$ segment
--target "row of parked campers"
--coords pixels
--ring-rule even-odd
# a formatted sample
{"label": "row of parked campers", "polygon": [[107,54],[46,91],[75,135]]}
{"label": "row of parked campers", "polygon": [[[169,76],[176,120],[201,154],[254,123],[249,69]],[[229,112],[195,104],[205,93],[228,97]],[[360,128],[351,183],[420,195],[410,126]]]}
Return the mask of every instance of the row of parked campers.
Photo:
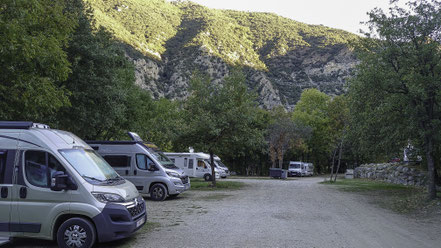
{"label": "row of parked campers", "polygon": [[288,171],[288,176],[313,176],[314,172],[314,168],[312,163],[308,163],[297,161],[290,161]]}
{"label": "row of parked campers", "polygon": [[[204,178],[207,182],[212,180],[212,172],[210,160],[210,155],[205,153],[199,152],[196,153],[192,152],[188,153],[166,153],[164,154],[172,160],[175,165],[181,169],[188,175],[192,177]],[[214,156],[214,162],[215,178],[225,178],[230,175],[228,168],[223,164],[218,156]]]}
{"label": "row of parked campers", "polygon": [[[91,247],[96,241],[105,242],[127,237],[144,225],[147,219],[145,203],[137,189],[146,192],[157,190],[158,199],[167,194],[176,194],[189,187],[189,184],[183,176],[174,170],[168,170],[157,157],[137,142],[127,143],[127,147],[140,145],[138,150],[126,149],[120,155],[127,155],[129,159],[118,168],[125,168],[119,172],[127,178],[122,178],[93,148],[72,133],[51,129],[47,126],[30,122],[0,122],[0,244],[7,241],[12,237],[24,237],[57,240],[59,247]],[[149,183],[139,183],[132,177],[138,174],[150,173],[168,177],[169,181],[149,181]],[[112,144],[94,144],[103,155],[111,154]],[[116,160],[124,158],[112,157],[108,161]],[[122,143],[118,148],[123,149]]]}

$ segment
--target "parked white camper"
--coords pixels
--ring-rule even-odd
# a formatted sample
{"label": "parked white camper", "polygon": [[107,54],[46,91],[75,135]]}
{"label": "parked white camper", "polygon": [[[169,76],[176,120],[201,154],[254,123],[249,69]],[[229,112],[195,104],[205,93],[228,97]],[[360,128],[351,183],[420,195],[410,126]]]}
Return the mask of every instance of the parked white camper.
{"label": "parked white camper", "polygon": [[224,170],[223,171],[223,173],[221,173],[221,177],[226,178],[228,176],[230,176],[230,172],[228,168],[225,164],[222,163],[221,159],[217,156],[215,154],[214,159],[218,169]]}
{"label": "parked white camper", "polygon": [[[210,181],[212,178],[212,174],[211,167],[209,161],[210,157],[208,154],[199,152],[200,153],[174,153],[168,152],[164,154],[172,160],[178,168],[182,169],[188,176],[192,177],[196,177],[203,178],[207,181]],[[220,174],[219,170],[215,168],[215,177],[220,179]]]}
{"label": "parked white camper", "polygon": [[314,167],[312,163],[304,163],[304,167],[303,176],[313,176],[314,172]]}
{"label": "parked white camper", "polygon": [[303,176],[304,168],[304,163],[299,161],[290,161],[288,171],[288,176]]}

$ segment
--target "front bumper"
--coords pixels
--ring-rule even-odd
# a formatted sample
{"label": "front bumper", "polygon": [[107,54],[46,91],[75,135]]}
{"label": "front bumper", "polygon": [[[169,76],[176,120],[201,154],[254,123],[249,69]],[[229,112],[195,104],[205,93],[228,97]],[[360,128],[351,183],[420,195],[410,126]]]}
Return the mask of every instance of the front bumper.
{"label": "front bumper", "polygon": [[100,242],[106,242],[119,239],[125,238],[129,236],[142,227],[147,221],[147,214],[144,200],[140,197],[132,204],[125,205],[114,203],[107,203],[102,212],[93,218],[96,227],[98,240]]}
{"label": "front bumper", "polygon": [[190,188],[190,181],[188,177],[184,178],[186,179],[173,179],[171,180],[173,184],[174,185],[170,185],[168,191],[169,189],[169,194],[175,195],[173,194],[179,194],[184,192]]}

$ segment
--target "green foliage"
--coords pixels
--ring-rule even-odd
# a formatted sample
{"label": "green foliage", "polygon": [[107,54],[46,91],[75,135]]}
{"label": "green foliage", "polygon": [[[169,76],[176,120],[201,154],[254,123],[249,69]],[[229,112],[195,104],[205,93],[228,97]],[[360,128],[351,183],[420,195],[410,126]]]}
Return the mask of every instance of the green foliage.
{"label": "green foliage", "polygon": [[[205,151],[214,151],[219,152],[231,149],[240,148],[234,151],[239,154],[245,152],[247,145],[255,142],[253,138],[259,139],[263,139],[256,127],[255,121],[256,113],[255,96],[249,93],[245,84],[243,74],[238,71],[234,71],[231,76],[227,77],[222,85],[218,84],[212,83],[208,77],[200,74],[195,74],[191,83],[191,94],[185,104],[185,113],[184,118],[186,126],[182,138],[186,141],[188,146],[193,146],[198,149]],[[243,148],[236,147],[234,144],[240,144]]]}
{"label": "green foliage", "polygon": [[[361,60],[356,76],[350,83],[351,113],[354,132],[358,135],[358,139],[353,135],[354,141],[358,143],[362,154],[366,156],[375,158],[381,155],[389,155],[393,150],[403,146],[409,140],[422,148],[427,163],[430,181],[429,186],[429,193],[431,198],[435,198],[435,188],[434,153],[440,145],[441,111],[440,105],[441,99],[441,40],[439,34],[441,30],[441,3],[437,1],[422,0],[409,2],[410,10],[406,10],[396,7],[390,9],[390,14],[386,15],[382,10],[376,9],[371,12],[369,24],[372,31],[369,35],[377,39],[366,39],[357,47]],[[374,143],[377,149],[370,148]]]}
{"label": "green foliage", "polygon": [[307,126],[299,121],[293,121],[290,116],[290,113],[286,112],[281,106],[274,109],[271,113],[273,119],[271,123],[268,128],[268,133],[269,153],[273,169],[277,159],[279,163],[278,168],[283,168],[283,162],[285,153],[291,150],[300,150],[304,149],[304,143],[306,139],[308,139],[311,133],[311,128]]}
{"label": "green foliage", "polygon": [[47,117],[63,106],[69,106],[68,98],[69,92],[57,83],[66,79],[70,70],[70,65],[65,52],[63,51],[75,26],[75,22],[71,16],[64,14],[65,1],[40,0],[4,0],[0,5],[0,119],[11,119],[18,120],[31,119],[37,121],[47,120]]}
{"label": "green foliage", "polygon": [[319,173],[323,166],[327,163],[329,155],[333,146],[333,136],[331,130],[329,112],[329,105],[331,98],[325,94],[315,89],[307,89],[302,94],[293,113],[292,119],[312,128],[312,135],[306,142],[309,148],[316,166]]}
{"label": "green foliage", "polygon": [[261,69],[268,69],[264,59],[280,56],[301,46],[314,46],[321,47],[347,43],[358,37],[347,32],[318,25],[309,25],[268,13],[256,13],[211,9],[188,1],[170,2],[162,0],[96,0],[85,0],[92,5],[98,26],[104,27],[118,39],[130,45],[145,55],[160,60],[162,55],[166,52],[179,52],[198,53],[200,48],[222,59],[232,65],[238,65]]}
{"label": "green foliage", "polygon": [[90,24],[91,18],[88,11],[80,5],[70,7],[79,8],[74,11],[79,14],[79,25],[75,32],[67,50],[72,67],[72,73],[64,84],[71,93],[70,100],[72,106],[64,108],[58,113],[57,119],[64,128],[73,132],[85,139],[107,139],[116,137],[123,130],[129,127],[130,119],[128,108],[136,99],[136,92],[137,88],[134,84],[134,67],[125,57],[121,48],[113,41],[108,33],[101,29],[94,33]]}
{"label": "green foliage", "polygon": [[133,120],[135,123],[132,130],[137,132],[144,139],[154,143],[164,151],[171,151],[182,150],[183,146],[179,146],[178,139],[184,125],[183,116],[183,112],[181,109],[181,103],[178,101],[173,101],[163,98],[152,101],[147,101],[151,96],[145,96],[143,105],[138,103],[132,116]]}

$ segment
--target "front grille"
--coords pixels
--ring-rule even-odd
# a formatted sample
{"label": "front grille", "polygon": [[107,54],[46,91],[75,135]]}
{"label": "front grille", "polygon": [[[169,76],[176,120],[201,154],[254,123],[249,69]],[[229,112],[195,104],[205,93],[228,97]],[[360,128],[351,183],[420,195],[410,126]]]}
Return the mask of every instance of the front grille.
{"label": "front grille", "polygon": [[142,201],[137,202],[139,203],[133,207],[129,208],[128,209],[128,210],[132,217],[138,216],[139,214],[143,213],[145,208],[145,204],[144,201],[140,200]]}
{"label": "front grille", "polygon": [[188,176],[184,176],[186,177],[181,177],[181,180],[183,184],[187,184],[188,182]]}

